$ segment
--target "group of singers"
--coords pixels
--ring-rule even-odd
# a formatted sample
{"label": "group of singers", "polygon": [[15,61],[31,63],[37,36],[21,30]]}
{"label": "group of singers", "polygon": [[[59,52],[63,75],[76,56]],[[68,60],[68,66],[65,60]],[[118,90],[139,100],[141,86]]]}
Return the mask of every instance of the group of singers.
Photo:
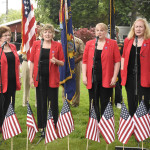
{"label": "group of singers", "polygon": [[[82,69],[83,83],[87,87],[89,94],[89,111],[91,107],[91,101],[93,98],[93,105],[94,105],[98,121],[99,121],[111,97],[117,80],[117,76],[120,69],[120,61],[121,63],[121,85],[126,87],[129,112],[131,116],[133,116],[138,106],[138,101],[140,102],[143,95],[145,105],[148,111],[150,108],[150,40],[150,28],[147,21],[141,18],[134,22],[127,37],[124,42],[123,54],[121,55],[116,41],[111,39],[107,38],[108,29],[106,24],[102,23],[98,23],[95,28],[96,39],[87,42],[84,50],[82,64]],[[41,34],[42,40],[38,40],[34,42],[30,56],[30,85],[36,87],[37,109],[37,113],[38,127],[44,130],[46,126],[47,113],[48,102],[52,110],[55,127],[58,119],[58,90],[60,77],[59,72],[59,66],[64,66],[64,57],[61,43],[54,41],[53,39],[55,35],[54,26],[47,24],[42,27]],[[0,130],[12,96],[12,103],[15,108],[15,96],[16,90],[20,90],[21,86],[20,80],[19,65],[20,63],[16,48],[13,44],[10,43],[11,37],[11,31],[9,27],[3,26],[0,29]],[[137,90],[138,96],[134,93],[137,85]],[[134,68],[137,64],[137,69]]]}

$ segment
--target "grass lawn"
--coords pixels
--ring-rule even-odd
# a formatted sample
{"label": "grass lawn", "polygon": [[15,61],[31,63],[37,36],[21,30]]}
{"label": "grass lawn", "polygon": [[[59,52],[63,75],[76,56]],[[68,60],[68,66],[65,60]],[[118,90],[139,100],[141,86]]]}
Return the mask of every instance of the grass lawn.
{"label": "grass lawn", "polygon": [[[70,150],[85,150],[86,148],[87,139],[85,139],[85,134],[88,121],[89,117],[89,102],[88,91],[81,81],[81,91],[80,106],[76,108],[71,107],[71,109],[74,121],[75,126],[75,130],[69,135],[70,146]],[[16,98],[15,111],[20,124],[22,129],[22,133],[17,136],[16,135],[13,139],[14,150],[26,150],[26,142],[27,140],[26,135],[27,131],[26,122],[27,109],[26,107],[22,107],[22,95],[23,91],[21,90],[16,93]],[[67,150],[68,148],[67,144],[68,138],[66,137],[62,139],[58,139],[52,142],[47,144],[47,149],[50,150]],[[106,144],[102,136],[100,136],[101,143],[96,142],[89,140],[89,150],[105,150],[106,148]],[[34,138],[32,145],[29,141],[29,150],[45,150],[44,140],[40,142],[37,146],[36,144],[38,141],[40,137],[40,133],[37,133],[35,139]],[[35,117],[36,118],[35,97],[35,89],[31,89],[30,94],[30,104]],[[117,133],[118,128],[119,124],[120,110],[118,109],[114,106],[113,108],[115,116],[115,133]],[[11,139],[9,139],[0,144],[0,150],[7,150],[11,149]],[[108,146],[108,150],[115,150],[115,146],[122,146],[122,144],[118,140],[117,134],[115,134],[116,138],[114,142]],[[127,145],[124,146],[129,147],[138,147],[138,145],[136,141],[135,140],[134,136],[132,136],[129,141]],[[59,93],[59,111],[60,113],[63,103],[62,104],[61,92],[62,88],[60,86]],[[150,138],[144,142],[144,148],[150,149]],[[126,104],[127,104],[126,99],[126,93],[124,87],[123,90],[123,96]],[[2,134],[0,134],[0,139],[2,139]],[[140,143],[139,146],[142,147],[142,143]]]}

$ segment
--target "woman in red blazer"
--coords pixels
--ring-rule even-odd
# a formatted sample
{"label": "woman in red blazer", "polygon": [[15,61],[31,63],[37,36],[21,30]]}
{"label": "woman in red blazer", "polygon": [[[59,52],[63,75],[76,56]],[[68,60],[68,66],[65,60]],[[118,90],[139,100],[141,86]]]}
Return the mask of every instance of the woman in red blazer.
{"label": "woman in red blazer", "polygon": [[129,112],[131,116],[133,116],[137,108],[138,104],[137,98],[135,96],[135,72],[134,68],[135,66],[136,46],[135,48],[136,44],[135,36],[137,36],[137,65],[138,70],[137,75],[137,86],[138,100],[141,101],[143,95],[144,97],[144,101],[147,108],[149,111],[150,105],[150,30],[147,22],[145,19],[139,18],[134,23],[128,35],[124,42],[124,46],[123,53],[121,61],[121,71],[122,85],[125,86],[127,93]]}
{"label": "woman in red blazer", "polygon": [[[20,85],[19,72],[19,68],[20,62],[19,57],[17,53],[16,46],[10,43],[11,37],[11,32],[10,28],[6,26],[2,26],[1,28],[0,26],[0,63],[1,67],[0,74],[0,131],[5,116],[9,105],[11,101],[11,96],[12,98],[12,102],[13,108],[15,105],[15,96],[16,90],[20,90],[21,86]],[[8,42],[4,45],[2,45],[6,42]],[[3,50],[2,52],[2,48],[3,46]]]}
{"label": "woman in red blazer", "polygon": [[[107,27],[104,23],[100,23],[96,25],[96,29],[95,29],[97,40],[95,39],[87,42],[85,48],[83,56],[83,63],[82,67],[83,77],[83,82],[86,86],[89,91],[90,107],[91,109],[91,101],[93,98],[98,121],[100,120],[100,106],[98,106],[101,104],[101,115],[103,114],[111,96],[112,96],[113,88],[115,85],[117,78],[117,76],[119,71],[121,56],[116,42],[117,41],[106,38],[108,28]],[[99,103],[99,98],[100,100],[100,104]],[[94,46],[97,45],[97,47]]]}
{"label": "woman in red blazer", "polygon": [[39,40],[34,42],[32,48],[30,56],[30,62],[31,60],[30,69],[30,84],[32,88],[33,85],[36,87],[37,107],[37,114],[38,126],[39,128],[43,128],[42,135],[40,136],[45,136],[44,128],[46,127],[47,115],[47,99],[49,103],[50,101],[50,105],[52,112],[53,116],[55,125],[55,127],[58,119],[58,90],[60,78],[59,71],[59,66],[63,66],[64,64],[64,56],[62,47],[61,43],[54,41],[53,40],[55,33],[54,28],[52,25],[48,24],[43,27],[42,31],[42,36],[43,40]]}

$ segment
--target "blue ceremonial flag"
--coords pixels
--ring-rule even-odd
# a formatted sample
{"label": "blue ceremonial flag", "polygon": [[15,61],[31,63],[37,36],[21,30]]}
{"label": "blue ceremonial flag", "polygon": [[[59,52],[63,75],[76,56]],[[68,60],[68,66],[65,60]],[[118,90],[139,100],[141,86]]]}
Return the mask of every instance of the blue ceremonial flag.
{"label": "blue ceremonial flag", "polygon": [[72,16],[71,9],[70,0],[61,0],[60,5],[60,28],[62,29],[61,32],[61,41],[63,49],[65,60],[64,66],[62,67],[60,67],[60,86],[61,84],[64,88],[64,95],[68,94],[67,95],[67,99],[68,101],[72,101],[72,100],[75,95],[76,90],[75,73],[75,62],[74,57],[76,50],[75,51],[75,46],[73,34],[72,23]]}

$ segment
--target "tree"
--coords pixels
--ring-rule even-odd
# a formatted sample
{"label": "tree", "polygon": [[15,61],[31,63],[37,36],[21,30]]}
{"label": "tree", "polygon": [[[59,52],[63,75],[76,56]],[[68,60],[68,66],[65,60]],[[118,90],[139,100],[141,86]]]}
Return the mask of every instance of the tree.
{"label": "tree", "polygon": [[21,19],[21,10],[15,10],[11,9],[9,10],[7,16],[6,14],[2,14],[0,17],[0,24],[6,23],[12,21],[19,19]]}

